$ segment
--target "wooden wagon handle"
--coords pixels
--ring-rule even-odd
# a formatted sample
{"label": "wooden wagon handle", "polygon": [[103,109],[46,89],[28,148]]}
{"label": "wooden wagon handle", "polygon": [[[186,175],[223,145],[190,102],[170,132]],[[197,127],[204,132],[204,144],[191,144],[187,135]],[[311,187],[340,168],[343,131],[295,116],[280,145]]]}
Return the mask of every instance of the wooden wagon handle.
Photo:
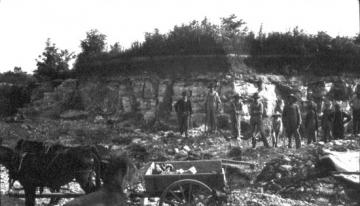
{"label": "wooden wagon handle", "polygon": [[[85,195],[85,193],[44,193],[40,194],[36,194],[35,197],[38,198],[74,198],[79,197]],[[10,192],[6,194],[10,197],[19,198],[25,198],[25,194],[24,193],[14,192]]]}
{"label": "wooden wagon handle", "polygon": [[257,163],[248,162],[242,161],[232,160],[226,159],[222,159],[221,161],[223,165],[250,165],[248,166],[253,167],[257,166]]}
{"label": "wooden wagon handle", "polygon": [[341,174],[356,175],[360,175],[360,172],[353,172],[339,171],[334,171],[330,173],[335,174]]}

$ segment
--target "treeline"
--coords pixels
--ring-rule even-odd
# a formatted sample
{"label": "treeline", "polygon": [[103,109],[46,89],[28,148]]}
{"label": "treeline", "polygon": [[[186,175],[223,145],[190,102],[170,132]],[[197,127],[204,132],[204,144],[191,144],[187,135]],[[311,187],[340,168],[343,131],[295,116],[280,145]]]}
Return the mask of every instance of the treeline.
{"label": "treeline", "polygon": [[36,82],[35,78],[31,75],[29,75],[22,71],[20,67],[15,67],[13,72],[11,71],[0,74],[0,117],[10,116],[16,113],[18,109],[24,106],[25,104],[30,103],[31,99],[31,90],[36,86]]}
{"label": "treeline", "polygon": [[264,34],[260,31],[256,38],[252,39],[251,48],[249,52],[252,56],[246,60],[248,65],[262,72],[273,72],[287,75],[303,73],[319,75],[331,75],[344,73],[348,72],[357,74],[360,70],[360,36],[352,37],[342,37],[338,36],[334,38],[329,35],[325,32],[319,32],[315,35],[307,34],[296,27],[291,31],[283,33],[276,32]]}
{"label": "treeline", "polygon": [[[360,40],[359,36],[355,37],[332,37],[325,32],[319,32],[315,34],[307,34],[297,27],[288,32],[274,32],[266,34],[262,32],[262,27],[256,34],[248,30],[245,22],[234,15],[228,17],[222,18],[220,24],[214,24],[205,19],[201,21],[195,21],[175,27],[167,33],[163,34],[157,29],[145,34],[144,42],[134,42],[129,49],[125,49],[118,43],[107,46],[105,35],[96,30],[92,30],[86,33],[86,37],[80,44],[82,50],[76,57],[66,50],[59,50],[48,39],[44,53],[39,58],[37,64],[38,68],[35,72],[35,76],[40,79],[51,79],[73,77],[84,77],[93,75],[102,76],[117,74],[129,74],[149,72],[154,72],[160,74],[188,74],[194,72],[227,72],[231,68],[225,57],[226,54],[248,54],[252,56],[245,61],[248,65],[262,72],[274,72],[282,74],[309,72],[316,74],[347,72],[358,72],[360,63]],[[210,65],[208,60],[198,61],[196,65],[190,66],[194,61],[189,56],[207,56],[212,60]],[[155,60],[160,56],[169,56],[174,58],[170,63],[165,60]],[[75,57],[74,69],[70,70],[68,64]],[[143,59],[137,62],[136,59]]]}
{"label": "treeline", "polygon": [[[105,74],[116,72],[117,73],[128,73],[147,72],[154,72],[162,74],[171,73],[180,73],[184,74],[196,71],[201,71],[225,72],[229,70],[230,66],[223,62],[225,54],[232,50],[241,53],[246,53],[248,49],[246,45],[247,31],[245,23],[242,19],[238,19],[234,14],[226,18],[221,18],[221,24],[217,25],[210,23],[206,18],[200,22],[198,21],[193,21],[188,24],[184,24],[180,26],[176,26],[169,32],[165,34],[161,34],[157,28],[152,32],[146,33],[144,42],[134,42],[129,49],[122,49],[119,43],[110,46],[109,51],[104,51],[106,36],[95,30],[88,32],[86,39],[81,42],[82,52],[78,57],[74,69],[76,75]],[[187,66],[187,61],[180,57],[191,55],[211,55],[220,56],[213,58],[218,59],[219,63],[217,67],[214,66],[204,70],[202,66],[195,67]],[[175,58],[176,66],[171,65],[163,67],[161,63],[152,60],[144,61],[142,66],[130,61],[133,57],[155,57],[157,56],[180,56],[179,61]]]}
{"label": "treeline", "polygon": [[268,34],[264,34],[261,28],[256,38],[252,39],[251,46],[250,54],[255,55],[281,55],[316,56],[331,55],[335,54],[342,55],[360,55],[360,49],[359,45],[360,41],[359,36],[353,38],[336,36],[338,37],[333,38],[325,32],[319,32],[314,35],[305,33],[297,27],[296,27],[291,31],[283,33],[277,32],[273,32]]}
{"label": "treeline", "polygon": [[145,34],[145,40],[143,43],[135,42],[130,49],[124,51],[124,54],[128,56],[147,56],[170,55],[201,55],[214,54],[223,55],[230,52],[243,53],[247,53],[246,37],[248,37],[246,24],[242,19],[238,19],[234,14],[226,18],[221,18],[221,24],[217,25],[210,23],[206,18],[200,22],[194,20],[190,23],[186,25],[176,26],[168,34],[160,34],[158,29],[155,29],[154,32]]}

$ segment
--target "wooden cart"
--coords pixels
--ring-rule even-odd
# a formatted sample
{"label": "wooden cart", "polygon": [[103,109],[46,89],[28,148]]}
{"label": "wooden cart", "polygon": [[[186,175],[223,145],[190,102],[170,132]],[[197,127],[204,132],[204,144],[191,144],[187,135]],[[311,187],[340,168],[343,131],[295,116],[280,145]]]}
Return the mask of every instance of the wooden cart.
{"label": "wooden cart", "polygon": [[[153,162],[147,170],[144,177],[145,187],[145,197],[159,197],[159,206],[176,205],[219,205],[226,200],[226,193],[228,192],[225,172],[224,167],[226,166],[233,165],[237,166],[241,164],[247,165],[253,168],[254,164],[245,162],[228,160],[201,160],[197,161],[181,161],[159,162]],[[175,170],[180,169],[188,169],[192,167],[196,168],[196,174],[151,174],[156,164],[169,164],[173,165]]]}
{"label": "wooden cart", "polygon": [[[232,166],[236,167],[242,165],[250,166],[252,169],[256,164],[246,162],[229,160],[200,160],[196,161],[179,161],[157,162],[152,162],[146,170],[144,177],[144,181],[145,191],[131,194],[132,197],[140,197],[144,199],[151,198],[158,198],[158,205],[161,206],[192,205],[196,206],[215,205],[220,205],[226,200],[227,188],[225,169],[226,166]],[[170,174],[153,174],[152,172],[156,164],[171,164],[175,170],[181,169],[186,170],[192,167],[196,168],[196,173]],[[48,194],[37,194],[35,198],[75,198],[84,194],[72,193],[52,193]],[[21,192],[8,193],[9,196],[20,198],[24,198],[24,194]]]}

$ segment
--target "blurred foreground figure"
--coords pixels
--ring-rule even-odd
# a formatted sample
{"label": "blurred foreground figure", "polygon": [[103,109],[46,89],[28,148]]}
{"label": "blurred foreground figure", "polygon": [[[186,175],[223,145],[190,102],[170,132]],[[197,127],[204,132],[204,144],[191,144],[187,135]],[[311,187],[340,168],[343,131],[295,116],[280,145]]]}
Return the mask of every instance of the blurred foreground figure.
{"label": "blurred foreground figure", "polygon": [[177,114],[179,127],[180,134],[183,135],[183,133],[185,133],[185,137],[188,137],[189,119],[192,113],[192,110],[191,103],[187,95],[187,93],[188,92],[184,91],[182,93],[182,99],[178,100],[175,105],[174,107]]}
{"label": "blurred foreground figure", "polygon": [[330,118],[332,123],[332,131],[334,139],[344,139],[345,126],[343,126],[351,120],[351,116],[346,113],[343,111],[341,109],[339,104],[336,104],[335,106],[335,110],[332,114]]}
{"label": "blurred foreground figure", "polygon": [[213,84],[209,85],[209,91],[207,95],[205,103],[206,123],[207,128],[208,132],[212,133],[217,130],[216,129],[217,121],[216,116],[219,111],[221,102],[220,98],[218,94],[215,90]]}
{"label": "blurred foreground figure", "polygon": [[301,146],[301,139],[299,131],[300,126],[302,122],[300,110],[298,105],[296,104],[297,98],[295,95],[290,95],[289,99],[288,99],[284,108],[282,117],[283,121],[283,123],[288,139],[288,147],[291,148],[292,146],[292,137],[294,136],[295,138],[296,148],[300,148]]}
{"label": "blurred foreground figure", "polygon": [[111,156],[109,163],[104,172],[104,183],[103,187],[99,190],[90,194],[82,196],[71,201],[65,204],[65,206],[124,206],[128,205],[126,201],[127,199],[126,195],[124,192],[124,185],[132,181],[135,176],[136,170],[135,166],[130,161],[126,156],[119,152],[114,152]]}

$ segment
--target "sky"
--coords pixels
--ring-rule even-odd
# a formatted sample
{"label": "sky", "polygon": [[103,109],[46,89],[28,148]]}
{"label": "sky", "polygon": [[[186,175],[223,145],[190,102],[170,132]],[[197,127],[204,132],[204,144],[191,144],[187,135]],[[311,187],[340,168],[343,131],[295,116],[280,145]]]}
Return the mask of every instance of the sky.
{"label": "sky", "polygon": [[135,41],[143,41],[145,32],[151,32],[157,27],[162,34],[168,32],[175,26],[195,20],[201,21],[205,16],[213,23],[219,23],[221,17],[226,17],[234,14],[245,21],[250,31],[258,32],[262,24],[264,33],[273,31],[286,32],[297,26],[306,32],[314,34],[320,31],[325,31],[332,36],[355,36],[359,31],[359,5],[358,0],[0,0],[0,72],[12,70],[15,66],[19,66],[25,71],[29,73],[36,69],[36,59],[44,50],[47,37],[61,49],[67,49],[72,52],[80,53],[80,41],[86,37],[86,32],[92,29],[97,29],[107,36],[107,44],[118,42],[126,49]]}

